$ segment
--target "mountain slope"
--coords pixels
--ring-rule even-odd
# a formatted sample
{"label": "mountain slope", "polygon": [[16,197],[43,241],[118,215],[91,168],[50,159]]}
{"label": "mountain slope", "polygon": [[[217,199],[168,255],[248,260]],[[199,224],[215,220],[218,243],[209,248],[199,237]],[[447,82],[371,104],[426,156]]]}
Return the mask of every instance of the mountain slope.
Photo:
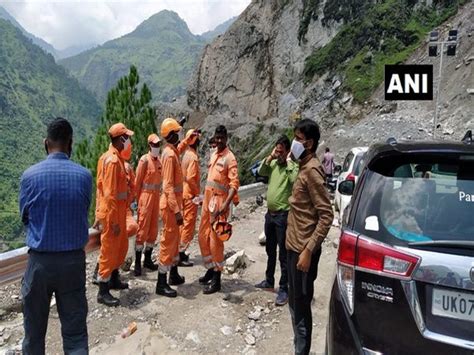
{"label": "mountain slope", "polygon": [[219,25],[213,30],[202,33],[201,35],[205,40],[210,42],[211,41],[218,36],[224,34],[228,29],[235,21],[238,17],[233,17]]}
{"label": "mountain slope", "polygon": [[48,53],[52,54],[56,58],[58,58],[59,54],[57,50],[50,44],[44,40],[35,36],[27,31],[17,22],[15,18],[8,13],[4,8],[0,6],[0,19],[4,19],[10,22],[16,27],[28,38],[32,40],[32,42],[40,47]]}
{"label": "mountain slope", "polygon": [[68,118],[73,125],[76,141],[90,135],[98,120],[100,109],[92,94],[81,88],[76,80],[68,76],[65,69],[56,64],[53,58],[33,43],[8,21],[0,19],[0,67],[2,71],[0,78],[0,131],[2,135],[0,142],[0,158],[1,162],[0,181],[0,242],[5,240],[10,247],[15,247],[22,230],[18,213],[18,197],[19,179],[24,169],[45,157],[43,143],[47,124],[53,117],[62,116]]}
{"label": "mountain slope", "polygon": [[168,101],[185,93],[185,86],[200,53],[205,44],[204,40],[190,32],[186,24],[176,13],[169,11],[161,11],[142,23],[131,33],[73,57],[59,61],[87,88],[96,94],[100,101],[104,101],[108,90],[114,86],[119,78],[127,74],[130,66],[135,65],[140,73],[143,82],[147,84],[152,92],[154,99]]}

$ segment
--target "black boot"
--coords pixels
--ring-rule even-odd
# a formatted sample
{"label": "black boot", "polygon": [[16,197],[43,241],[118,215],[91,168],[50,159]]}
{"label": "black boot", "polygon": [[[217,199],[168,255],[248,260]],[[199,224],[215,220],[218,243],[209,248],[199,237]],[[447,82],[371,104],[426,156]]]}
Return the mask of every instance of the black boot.
{"label": "black boot", "polygon": [[204,294],[211,294],[217,292],[221,290],[221,272],[219,271],[215,271],[212,279],[211,283],[206,286],[203,291]]}
{"label": "black boot", "polygon": [[188,255],[184,252],[180,252],[179,255],[180,260],[178,266],[185,267],[192,267],[193,265],[193,263],[189,261],[189,255]]}
{"label": "black boot", "polygon": [[158,270],[158,265],[154,264],[151,257],[152,253],[152,249],[150,248],[151,249],[146,248],[144,253],[145,257],[143,265],[143,267],[148,269],[152,271],[154,271]]}
{"label": "black boot", "polygon": [[185,278],[179,275],[177,266],[173,266],[171,269],[170,273],[169,282],[170,285],[180,285],[184,283],[185,282]]}
{"label": "black boot", "polygon": [[177,297],[177,291],[171,288],[167,283],[167,274],[158,272],[158,279],[155,293],[163,296],[172,298]]}
{"label": "black boot", "polygon": [[141,263],[142,251],[136,251],[135,253],[136,257],[135,255],[134,275],[137,276],[141,276],[142,272]]}
{"label": "black boot", "polygon": [[93,274],[92,277],[92,283],[96,285],[99,285],[98,277],[99,263],[97,263]]}
{"label": "black boot", "polygon": [[109,291],[110,291],[110,287],[109,282],[99,282],[99,291],[97,297],[97,302],[105,305],[111,307],[115,307],[120,305],[120,300],[112,296]]}
{"label": "black boot", "polygon": [[129,287],[128,283],[125,283],[121,282],[118,269],[117,269],[112,272],[112,273],[110,281],[110,289],[117,290],[128,289]]}
{"label": "black boot", "polygon": [[212,268],[207,270],[204,276],[199,278],[199,282],[201,285],[205,285],[209,284],[213,277],[214,271]]}

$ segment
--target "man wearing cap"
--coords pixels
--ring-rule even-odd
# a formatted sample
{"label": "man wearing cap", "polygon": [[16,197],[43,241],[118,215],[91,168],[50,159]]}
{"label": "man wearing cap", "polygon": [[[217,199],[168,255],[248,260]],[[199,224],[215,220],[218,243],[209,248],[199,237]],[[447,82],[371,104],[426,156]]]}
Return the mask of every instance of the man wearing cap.
{"label": "man wearing cap", "polygon": [[[180,143],[182,135],[182,128],[176,120],[171,118],[167,118],[162,122],[161,129],[161,136],[165,139],[167,143],[162,153],[162,182],[163,190],[160,199],[160,214],[163,224],[163,229],[160,242],[158,278],[156,289],[156,294],[162,295],[168,297],[177,297],[177,292],[169,286],[172,285],[179,285],[184,283],[184,278],[179,275],[178,270],[180,234],[179,227],[183,225],[183,178],[181,166],[179,158],[181,154],[188,145],[188,140],[193,139],[196,134],[194,133]],[[170,272],[169,285],[167,281],[167,273]]]}
{"label": "man wearing cap", "polygon": [[141,265],[141,259],[143,248],[145,257],[143,267],[153,271],[157,270],[158,266],[154,264],[151,257],[153,248],[158,234],[158,219],[162,169],[161,162],[159,157],[161,141],[159,137],[155,134],[148,135],[149,152],[141,157],[138,164],[135,183],[136,187],[138,206],[138,221],[139,227],[136,239],[135,250],[136,251],[134,272],[135,276],[140,276],[142,272]]}
{"label": "man wearing cap", "polygon": [[224,242],[218,238],[212,226],[216,220],[222,222],[226,221],[229,214],[229,207],[231,202],[234,201],[240,184],[238,174],[238,167],[236,159],[234,155],[227,146],[227,140],[228,136],[226,127],[221,125],[216,128],[214,137],[217,147],[217,151],[213,153],[210,159],[208,174],[205,190],[203,205],[201,215],[201,223],[199,229],[199,243],[205,267],[207,268],[206,274],[198,280],[201,284],[206,285],[203,292],[206,294],[211,294],[221,290],[221,273],[224,263]]}
{"label": "man wearing cap", "polygon": [[[126,224],[126,229],[127,239],[137,234],[138,228],[138,224],[133,216],[133,212],[130,205],[133,203],[136,197],[135,180],[136,179],[134,170],[131,164],[127,160],[124,164],[127,176],[128,196]],[[124,243],[119,253],[120,255],[119,259],[125,259],[128,252],[128,243]],[[98,279],[99,263],[98,260],[92,277],[92,283],[98,285],[99,283]],[[96,216],[100,208],[100,194],[97,189],[96,196]],[[131,156],[131,151],[132,145],[130,145],[126,152],[122,153],[125,159],[129,160]],[[103,160],[99,158],[97,171],[102,170]],[[93,228],[101,229],[97,216]],[[104,154],[101,158],[102,158],[106,155]]]}
{"label": "man wearing cap", "polygon": [[[200,175],[199,158],[197,153],[197,149],[200,142],[199,136],[195,136],[193,139],[189,140],[189,146],[183,156],[181,164],[184,181],[183,186],[184,189],[183,194],[183,224],[181,227],[181,239],[179,249],[179,258],[180,256],[179,266],[188,267],[193,266],[193,263],[189,261],[189,255],[186,254],[186,251],[192,241],[195,230],[198,209],[198,205],[192,200],[200,195]],[[190,129],[186,134],[187,140],[192,135],[194,130]]]}
{"label": "man wearing cap", "polygon": [[123,252],[128,248],[128,241],[126,227],[126,219],[129,200],[128,193],[127,175],[124,163],[127,158],[131,145],[131,136],[135,133],[120,122],[111,126],[108,132],[111,139],[109,150],[103,154],[99,161],[97,175],[97,189],[100,202],[96,217],[103,229],[101,236],[101,246],[99,258],[99,289],[97,301],[108,306],[118,306],[121,302],[110,294],[110,289],[127,289],[129,284],[120,282],[118,269],[123,262],[125,256]]}

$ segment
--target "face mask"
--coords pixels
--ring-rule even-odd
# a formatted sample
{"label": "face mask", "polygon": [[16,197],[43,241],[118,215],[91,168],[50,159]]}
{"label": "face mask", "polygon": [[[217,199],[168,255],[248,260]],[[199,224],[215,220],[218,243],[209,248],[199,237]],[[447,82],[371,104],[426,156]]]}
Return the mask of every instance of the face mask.
{"label": "face mask", "polygon": [[210,148],[210,153],[211,155],[216,152],[217,152],[217,147],[215,148]]}
{"label": "face mask", "polygon": [[151,151],[150,152],[153,157],[158,157],[160,152],[160,148],[155,147],[151,147]]}
{"label": "face mask", "polygon": [[132,149],[132,145],[130,139],[126,139],[128,140],[124,142],[124,149],[120,152],[120,156],[125,160],[129,160],[131,157]]}
{"label": "face mask", "polygon": [[291,148],[291,152],[293,155],[295,159],[299,159],[303,153],[304,153],[305,149],[304,145],[302,143],[295,140],[293,140],[292,143]]}

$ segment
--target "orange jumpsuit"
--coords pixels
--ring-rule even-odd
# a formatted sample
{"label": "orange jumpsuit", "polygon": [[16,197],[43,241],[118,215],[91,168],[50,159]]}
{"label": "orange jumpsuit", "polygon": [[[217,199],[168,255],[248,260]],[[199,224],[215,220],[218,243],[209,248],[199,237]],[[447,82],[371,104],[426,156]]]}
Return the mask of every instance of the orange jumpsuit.
{"label": "orange jumpsuit", "polygon": [[160,197],[162,167],[160,159],[153,157],[149,152],[140,158],[137,169],[136,186],[138,205],[138,221],[139,227],[136,242],[136,250],[141,251],[145,243],[149,247],[153,247],[157,237],[158,231],[158,224]]}
{"label": "orange jumpsuit", "polygon": [[133,168],[129,162],[125,162],[125,167],[127,175],[127,181],[129,189],[128,190],[128,203],[126,223],[127,237],[129,238],[137,234],[138,229],[138,225],[133,216],[132,209],[131,211],[130,205],[132,204],[136,197],[135,178],[135,174]]}
{"label": "orange jumpsuit", "polygon": [[170,271],[171,267],[176,265],[179,261],[179,248],[180,236],[179,227],[176,220],[176,213],[182,213],[183,207],[183,179],[181,167],[179,159],[180,151],[171,144],[167,144],[164,149],[162,155],[162,181],[163,191],[160,200],[160,213],[163,223],[163,229],[160,242],[159,261],[159,272],[164,273]]}
{"label": "orange jumpsuit", "polygon": [[[99,281],[108,281],[113,270],[118,269],[123,262],[128,248],[128,242],[126,226],[126,218],[129,200],[128,193],[127,175],[123,160],[116,149],[111,144],[109,150],[101,156],[98,163],[97,180],[98,199],[97,218],[103,226],[103,230],[101,236],[101,246],[99,260]],[[113,229],[113,225],[118,225],[120,229],[120,233],[115,235]]]}
{"label": "orange jumpsuit", "polygon": [[[212,228],[211,224],[212,212],[217,211],[225,202],[228,196],[228,193],[231,187],[237,191],[240,185],[238,174],[238,169],[237,162],[233,153],[227,147],[222,153],[215,152],[211,157],[209,164],[208,176],[206,184],[204,198],[201,215],[201,222],[199,230],[199,243],[205,268],[214,268],[218,270],[222,270],[224,262],[224,243],[217,237]],[[225,214],[220,216],[227,219],[229,212],[228,210]],[[233,201],[236,201],[235,196]]]}
{"label": "orange jumpsuit", "polygon": [[184,190],[183,195],[183,214],[184,224],[180,227],[181,236],[181,240],[179,248],[179,252],[184,252],[189,246],[193,238],[198,211],[198,206],[192,202],[192,198],[199,196],[200,192],[200,174],[199,159],[196,150],[190,147],[189,147],[184,154],[181,165],[184,182],[183,186]]}

